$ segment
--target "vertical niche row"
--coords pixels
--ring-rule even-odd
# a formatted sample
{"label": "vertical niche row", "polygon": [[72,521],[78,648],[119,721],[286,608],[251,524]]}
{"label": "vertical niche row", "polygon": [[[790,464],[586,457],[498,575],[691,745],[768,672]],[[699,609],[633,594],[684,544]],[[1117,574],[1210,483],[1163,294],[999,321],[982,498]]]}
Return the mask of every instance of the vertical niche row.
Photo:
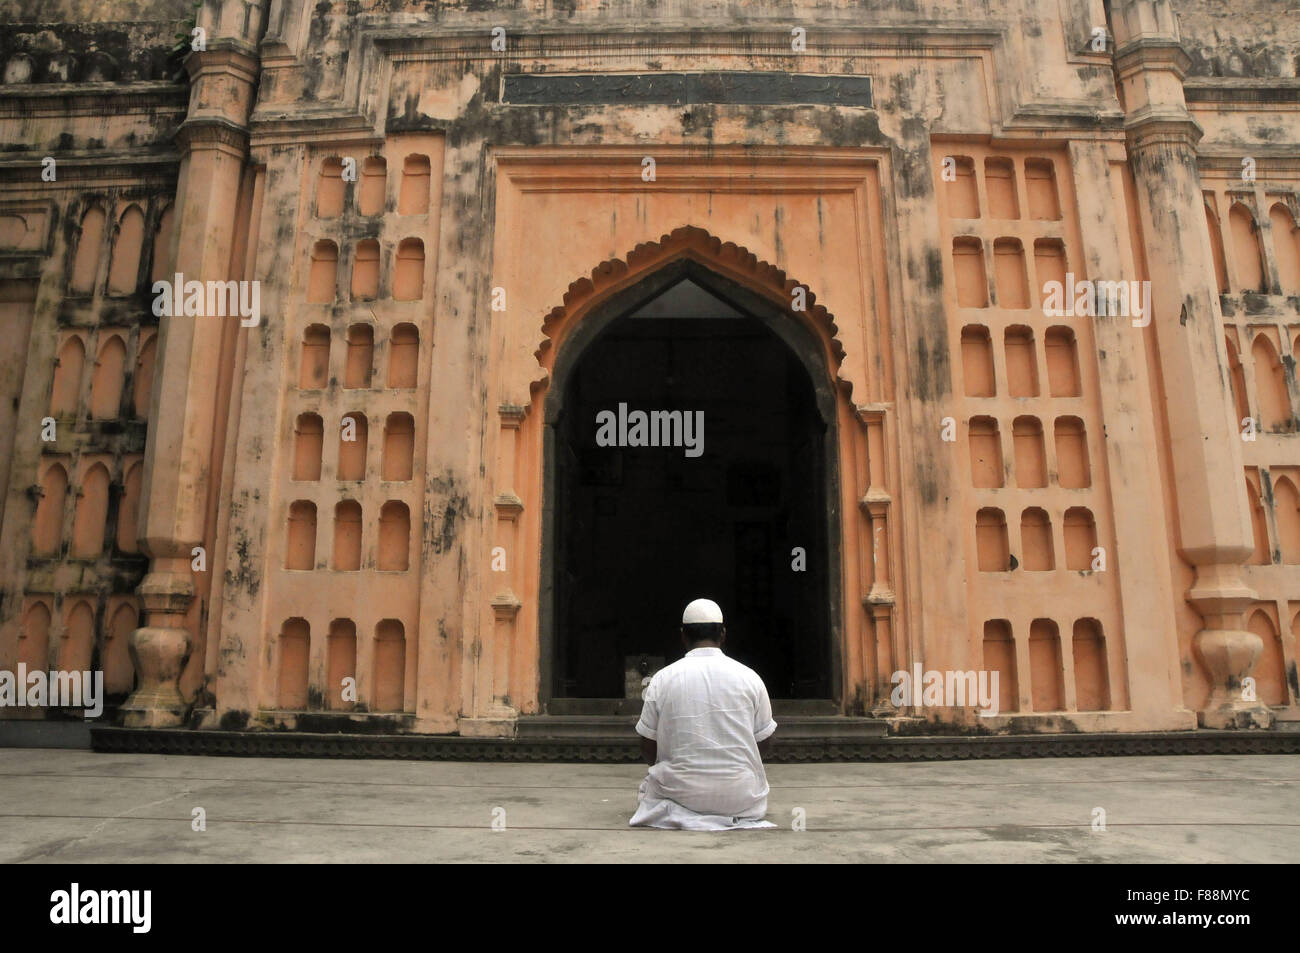
{"label": "vertical niche row", "polygon": [[426,244],[431,222],[432,165],[428,154],[404,152],[389,145],[381,156],[319,158],[309,179],[313,187],[296,364],[288,372],[287,471],[281,481],[284,519],[282,624],[272,656],[276,708],[283,710],[398,712],[413,710],[407,675],[413,670],[414,646],[408,636],[418,603],[418,535],[413,535],[412,514],[420,512],[423,441],[416,438],[424,424],[419,393],[428,390],[422,358],[428,347]]}
{"label": "vertical niche row", "polygon": [[158,326],[148,302],[150,282],[170,276],[173,211],[169,195],[150,195],[128,188],[75,196],[65,211],[72,224],[64,259],[63,302],[54,325],[47,372],[48,398],[39,425],[42,450],[31,478],[31,510],[19,627],[18,659],[30,668],[104,672],[106,693],[112,698],[126,696],[134,687],[135,671],[128,647],[129,634],[141,625],[139,601],[134,592],[148,565],[140,550],[138,522],[144,477],[144,451],[154,375]]}
{"label": "vertical niche row", "polygon": [[[1087,320],[1049,309],[1054,283],[1063,296],[1072,266],[1059,180],[1060,156],[1000,155],[963,145],[966,155],[946,155],[937,147],[936,168],[950,170],[936,186],[950,254],[949,329],[957,353],[953,365],[964,407],[969,510],[976,573],[968,575],[968,603],[986,670],[999,672],[1000,711],[1106,711],[1113,706],[1103,624],[1096,602],[1103,590],[1090,578],[1103,563],[1096,512],[1103,497],[1097,491],[1089,431],[1098,427],[1096,401],[1086,395],[1080,357],[1092,346]],[[1024,618],[1018,612],[1028,603],[1053,605],[1052,617]]]}

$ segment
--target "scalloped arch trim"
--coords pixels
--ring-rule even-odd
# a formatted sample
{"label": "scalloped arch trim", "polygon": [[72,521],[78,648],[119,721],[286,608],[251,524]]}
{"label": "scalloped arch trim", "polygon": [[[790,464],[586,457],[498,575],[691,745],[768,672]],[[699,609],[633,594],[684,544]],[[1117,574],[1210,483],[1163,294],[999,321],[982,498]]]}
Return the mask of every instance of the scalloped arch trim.
{"label": "scalloped arch trim", "polygon": [[848,385],[837,373],[846,355],[834,317],[824,306],[816,303],[816,296],[808,286],[788,277],[784,271],[758,257],[743,247],[730,242],[724,242],[698,226],[682,226],[654,242],[640,243],[623,258],[604,261],[592,270],[590,277],[583,277],[570,284],[561,303],[547,314],[541,327],[542,336],[535,354],[542,372],[530,385],[534,392],[548,383],[555,348],[592,308],[611,294],[676,260],[690,258],[766,297],[794,317],[798,314],[791,307],[794,289],[804,288],[806,309],[798,320],[806,320],[813,329],[828,340],[834,363],[832,370],[838,382]]}

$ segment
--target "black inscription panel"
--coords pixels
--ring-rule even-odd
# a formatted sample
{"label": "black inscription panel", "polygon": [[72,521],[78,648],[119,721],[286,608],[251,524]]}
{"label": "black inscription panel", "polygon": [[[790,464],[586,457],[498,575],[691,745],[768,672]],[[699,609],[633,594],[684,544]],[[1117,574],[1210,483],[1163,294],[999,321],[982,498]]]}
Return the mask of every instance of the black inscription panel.
{"label": "black inscription panel", "polygon": [[776,72],[723,72],[673,73],[655,72],[628,74],[511,74],[505,77],[503,102],[522,105],[644,104],[677,106],[704,103],[748,105],[782,105],[797,104],[869,107],[873,106],[871,78],[863,76],[825,76]]}

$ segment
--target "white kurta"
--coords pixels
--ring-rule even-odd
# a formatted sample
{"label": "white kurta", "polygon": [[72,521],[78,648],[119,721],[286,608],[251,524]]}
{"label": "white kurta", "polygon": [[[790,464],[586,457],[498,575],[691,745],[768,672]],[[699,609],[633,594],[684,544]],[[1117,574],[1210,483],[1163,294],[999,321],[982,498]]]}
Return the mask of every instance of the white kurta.
{"label": "white kurta", "polygon": [[769,787],[757,744],[776,731],[769,698],[761,678],[746,666],[725,656],[720,648],[695,648],[678,661],[657,672],[643,692],[643,711],[635,730],[642,736],[657,741],[658,758],[640,787],[638,807],[630,825],[692,830],[720,830],[747,827],[775,827],[763,819]]}

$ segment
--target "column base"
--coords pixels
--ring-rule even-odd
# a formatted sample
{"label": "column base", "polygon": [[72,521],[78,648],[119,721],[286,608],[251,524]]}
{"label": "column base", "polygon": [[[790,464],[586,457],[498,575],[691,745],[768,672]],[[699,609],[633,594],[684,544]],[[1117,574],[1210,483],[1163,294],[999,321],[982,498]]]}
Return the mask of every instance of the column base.
{"label": "column base", "polygon": [[518,713],[512,709],[494,709],[478,717],[463,717],[458,720],[458,730],[463,737],[492,737],[513,738],[516,733]]}
{"label": "column base", "polygon": [[1262,651],[1263,643],[1259,636],[1249,631],[1225,629],[1203,629],[1195,635],[1194,645],[1210,676],[1212,692],[1204,707],[1197,714],[1198,727],[1218,729],[1265,729],[1273,727],[1276,719],[1272,711],[1256,698],[1246,698],[1243,683],[1252,671]]}
{"label": "column base", "polygon": [[1269,729],[1275,726],[1276,716],[1268,707],[1258,703],[1247,703],[1226,701],[1218,705],[1210,705],[1197,713],[1197,725],[1202,728],[1231,730],[1254,729]]}
{"label": "column base", "polygon": [[129,638],[130,653],[139,677],[139,686],[119,710],[123,726],[146,728],[180,727],[185,723],[191,705],[185,701],[178,688],[178,681],[191,648],[190,634],[185,629],[161,627],[144,627],[134,631]]}
{"label": "column base", "polygon": [[185,724],[188,714],[188,707],[178,695],[173,698],[164,694],[154,694],[138,700],[136,694],[119,710],[123,727],[132,728],[158,728],[181,727]]}

